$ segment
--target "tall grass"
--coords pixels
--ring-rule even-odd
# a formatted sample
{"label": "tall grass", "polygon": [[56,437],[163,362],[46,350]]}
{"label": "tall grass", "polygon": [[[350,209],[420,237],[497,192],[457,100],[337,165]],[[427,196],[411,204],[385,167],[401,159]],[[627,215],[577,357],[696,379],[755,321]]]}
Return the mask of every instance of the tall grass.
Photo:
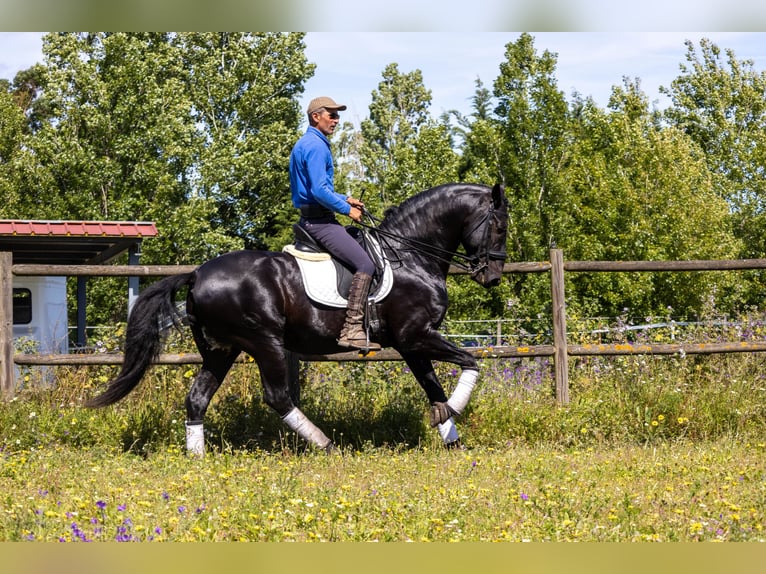
{"label": "tall grass", "polygon": [[[676,440],[708,440],[726,437],[760,440],[766,437],[766,356],[758,353],[703,355],[590,357],[570,359],[570,404],[564,408],[555,405],[552,362],[547,358],[493,359],[491,347],[480,363],[480,380],[460,425],[464,443],[498,448],[507,445],[553,445],[563,448],[622,444],[643,445]],[[14,400],[0,406],[0,448],[7,450],[53,445],[98,446],[143,453],[183,443],[184,399],[197,369],[192,366],[155,366],[135,392],[117,406],[102,410],[86,410],[80,405],[116,375],[117,367],[57,367],[55,384],[35,379],[34,369],[24,374],[20,389]],[[301,367],[301,408],[339,445],[357,449],[365,446],[406,448],[439,444],[426,419],[428,405],[421,389],[403,362],[304,363]],[[253,362],[236,365],[212,402],[206,421],[207,443],[220,450],[276,450],[292,444],[280,420],[263,402],[258,370]],[[659,330],[643,333],[613,330],[620,341],[628,334],[637,342],[724,340],[751,340],[765,335],[761,320],[732,323],[718,322],[707,328],[696,327],[683,333]],[[435,365],[448,393],[460,374],[451,364]]]}
{"label": "tall grass", "polygon": [[[114,367],[58,368],[53,386],[37,380],[30,371],[16,397],[0,406],[0,540],[716,540],[761,540],[766,502],[764,451],[766,447],[766,357],[756,353],[708,356],[632,356],[571,359],[569,406],[556,406],[549,359],[481,359],[479,384],[458,428],[470,451],[445,453],[436,432],[428,426],[426,397],[403,363],[315,363],[301,365],[301,408],[341,447],[342,457],[325,457],[307,449],[263,403],[257,369],[253,363],[238,364],[214,399],[205,422],[209,454],[202,462],[184,457],[184,399],[196,368],[155,366],[132,396],[104,410],[87,410],[80,406],[117,372]],[[450,364],[436,365],[445,387],[450,390],[459,375]],[[737,326],[739,337],[759,336]]]}

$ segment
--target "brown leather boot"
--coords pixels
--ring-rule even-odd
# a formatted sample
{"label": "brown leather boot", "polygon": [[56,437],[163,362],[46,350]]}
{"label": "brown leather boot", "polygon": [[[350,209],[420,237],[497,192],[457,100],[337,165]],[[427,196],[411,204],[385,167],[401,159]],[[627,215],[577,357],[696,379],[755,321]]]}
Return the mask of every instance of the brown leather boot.
{"label": "brown leather boot", "polygon": [[372,277],[366,273],[356,272],[353,277],[348,298],[345,323],[341,331],[338,341],[338,346],[363,350],[380,350],[381,346],[377,343],[368,340],[367,335],[363,327],[363,318]]}

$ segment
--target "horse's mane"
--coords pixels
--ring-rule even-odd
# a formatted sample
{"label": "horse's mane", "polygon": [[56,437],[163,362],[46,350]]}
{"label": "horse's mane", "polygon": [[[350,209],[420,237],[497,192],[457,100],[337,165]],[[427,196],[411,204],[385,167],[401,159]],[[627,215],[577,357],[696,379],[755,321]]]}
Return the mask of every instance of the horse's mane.
{"label": "horse's mane", "polygon": [[461,192],[483,190],[484,186],[469,184],[444,184],[426,190],[408,198],[399,205],[387,208],[384,213],[384,218],[381,226],[389,229],[421,225],[425,214],[433,212],[432,205],[442,206],[442,211],[449,204],[449,208],[454,200]]}

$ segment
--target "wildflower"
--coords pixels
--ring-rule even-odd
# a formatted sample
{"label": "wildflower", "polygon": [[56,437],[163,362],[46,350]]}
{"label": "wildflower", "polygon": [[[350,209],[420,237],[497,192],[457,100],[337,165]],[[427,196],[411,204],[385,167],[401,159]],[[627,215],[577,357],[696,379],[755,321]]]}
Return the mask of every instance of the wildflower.
{"label": "wildflower", "polygon": [[525,502],[529,500],[529,496],[526,493],[522,492],[520,494],[520,499]]}
{"label": "wildflower", "polygon": [[107,505],[105,501],[100,500],[96,502],[96,506],[100,509],[103,510],[105,509]]}

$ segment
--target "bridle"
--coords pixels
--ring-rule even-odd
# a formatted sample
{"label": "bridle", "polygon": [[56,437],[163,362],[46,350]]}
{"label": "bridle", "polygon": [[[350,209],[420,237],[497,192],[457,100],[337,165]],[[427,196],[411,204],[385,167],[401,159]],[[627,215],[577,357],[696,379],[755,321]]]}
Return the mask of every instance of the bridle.
{"label": "bridle", "polygon": [[394,240],[406,246],[408,250],[416,252],[444,263],[451,264],[468,273],[474,277],[488,267],[490,261],[505,261],[507,257],[505,246],[500,250],[492,250],[489,245],[492,235],[491,231],[499,225],[499,217],[494,205],[490,204],[488,211],[475,223],[464,237],[470,237],[480,226],[484,225],[483,235],[478,251],[473,255],[442,249],[424,241],[417,240],[379,228],[380,221],[362,207],[363,214],[373,223],[360,222],[359,224],[379,236],[382,243],[386,243],[390,251],[397,252],[384,239]]}
{"label": "bridle", "polygon": [[500,250],[494,250],[490,249],[490,245],[491,231],[496,229],[499,224],[497,211],[492,204],[487,213],[472,227],[470,232],[465,237],[472,235],[481,225],[484,225],[483,234],[479,249],[475,255],[469,258],[471,275],[474,276],[481,272],[488,267],[490,261],[498,261],[505,262],[507,258],[507,253],[504,244]]}

